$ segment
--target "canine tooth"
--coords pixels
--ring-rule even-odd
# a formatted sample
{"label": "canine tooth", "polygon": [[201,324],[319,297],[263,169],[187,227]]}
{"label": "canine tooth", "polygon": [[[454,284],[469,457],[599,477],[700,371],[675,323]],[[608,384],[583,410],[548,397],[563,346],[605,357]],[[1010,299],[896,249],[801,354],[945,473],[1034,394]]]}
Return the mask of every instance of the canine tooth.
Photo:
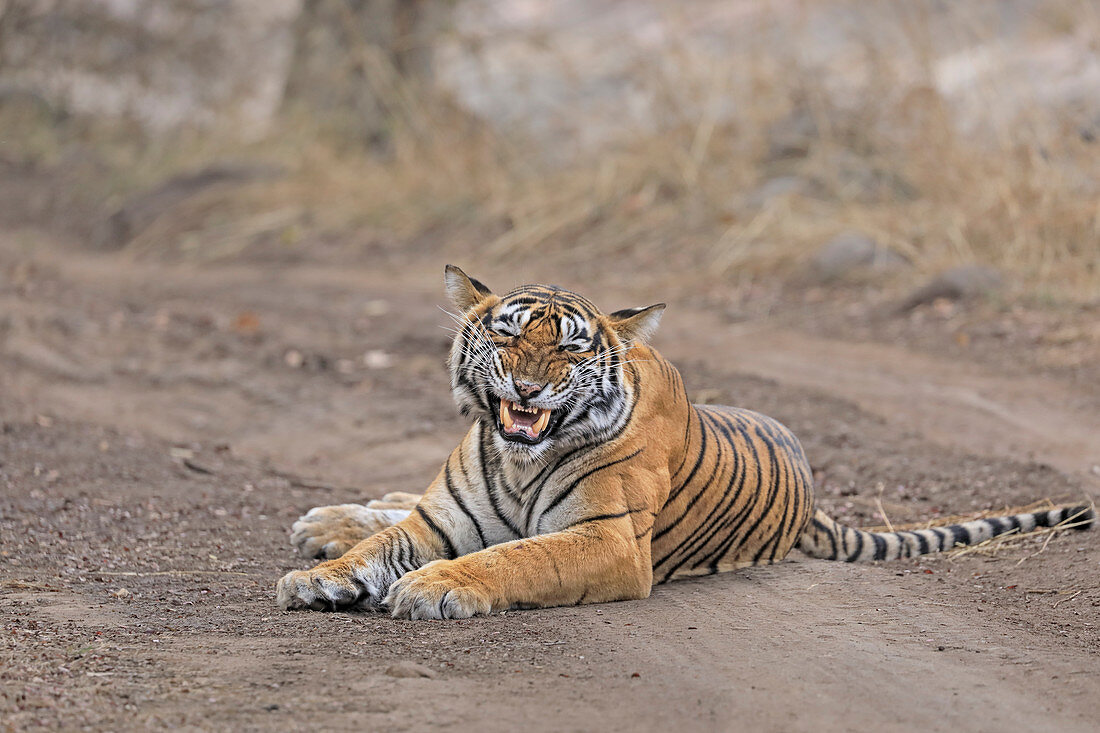
{"label": "canine tooth", "polygon": [[550,415],[550,410],[542,410],[540,415],[532,427],[533,431],[538,435],[545,428],[548,423]]}
{"label": "canine tooth", "polygon": [[501,399],[500,414],[501,420],[506,430],[511,430],[513,426],[513,421],[510,416],[507,401]]}

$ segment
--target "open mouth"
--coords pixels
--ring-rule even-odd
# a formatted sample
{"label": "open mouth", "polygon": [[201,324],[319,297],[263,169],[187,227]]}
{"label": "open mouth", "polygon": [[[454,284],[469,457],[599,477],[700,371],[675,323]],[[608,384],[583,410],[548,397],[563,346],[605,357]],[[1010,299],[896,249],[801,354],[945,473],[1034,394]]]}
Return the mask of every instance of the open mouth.
{"label": "open mouth", "polygon": [[526,407],[502,398],[500,404],[498,417],[500,422],[501,434],[505,439],[531,443],[536,443],[542,440],[550,431],[550,426],[552,411],[534,407]]}

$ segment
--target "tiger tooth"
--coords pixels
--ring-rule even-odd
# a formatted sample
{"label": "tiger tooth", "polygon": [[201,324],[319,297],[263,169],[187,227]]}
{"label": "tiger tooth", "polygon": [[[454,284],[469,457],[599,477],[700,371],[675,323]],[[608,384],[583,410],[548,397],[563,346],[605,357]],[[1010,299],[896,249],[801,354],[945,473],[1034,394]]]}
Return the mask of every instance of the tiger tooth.
{"label": "tiger tooth", "polygon": [[513,426],[513,421],[509,413],[508,401],[502,399],[500,407],[500,418],[506,430],[511,430]]}
{"label": "tiger tooth", "polygon": [[540,434],[547,424],[549,420],[550,414],[550,410],[542,410],[538,418],[532,427],[533,430],[536,435]]}

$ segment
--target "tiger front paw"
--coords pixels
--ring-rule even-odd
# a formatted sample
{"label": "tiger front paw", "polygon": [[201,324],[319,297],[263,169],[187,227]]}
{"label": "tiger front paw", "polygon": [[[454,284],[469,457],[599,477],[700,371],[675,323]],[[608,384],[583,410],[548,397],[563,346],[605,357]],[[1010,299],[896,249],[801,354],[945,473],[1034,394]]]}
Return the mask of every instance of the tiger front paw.
{"label": "tiger front paw", "polygon": [[276,583],[276,601],[282,610],[308,609],[313,610],[334,610],[352,608],[380,610],[388,587],[387,574],[383,571],[376,571],[369,565],[350,566],[345,560],[334,563],[323,563],[312,569],[290,572]]}
{"label": "tiger front paw", "polygon": [[340,557],[361,541],[404,519],[410,512],[400,509],[381,509],[355,504],[342,504],[329,506],[315,507],[301,517],[292,525],[291,542],[302,556],[310,558],[333,559]]}
{"label": "tiger front paw", "polygon": [[418,569],[405,574],[392,585],[382,603],[389,608],[393,617],[417,620],[424,619],[463,619],[479,614],[487,614],[493,609],[487,590],[480,583],[472,582],[468,575],[454,572],[454,561],[436,560]]}

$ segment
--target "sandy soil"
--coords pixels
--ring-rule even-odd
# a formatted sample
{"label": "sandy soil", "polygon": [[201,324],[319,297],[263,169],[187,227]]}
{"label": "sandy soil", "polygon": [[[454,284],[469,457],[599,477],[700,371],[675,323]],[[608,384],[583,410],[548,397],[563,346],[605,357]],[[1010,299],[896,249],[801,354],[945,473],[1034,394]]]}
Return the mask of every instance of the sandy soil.
{"label": "sandy soil", "polygon": [[[146,263],[44,247],[28,233],[0,239],[0,728],[325,729],[347,727],[399,730],[860,730],[925,725],[934,730],[1094,730],[1100,713],[1100,541],[1095,531],[1024,542],[998,553],[857,566],[806,560],[662,586],[646,601],[501,614],[459,622],[400,622],[368,613],[282,613],[273,605],[272,584],[285,571],[309,564],[292,556],[287,535],[291,521],[311,507],[423,488],[464,429],[450,404],[442,362],[447,346],[438,261],[395,267],[248,264],[204,269]],[[1100,420],[1076,383],[1013,354],[970,361],[930,340],[846,339],[783,315],[765,315],[731,324],[702,307],[674,303],[656,344],[678,364],[698,398],[755,408],[781,418],[801,437],[814,466],[822,506],[853,523],[880,524],[879,504],[893,523],[1050,499],[1100,495]],[[598,302],[621,308],[663,298],[614,285],[599,287]],[[508,273],[490,272],[488,282],[509,283]]]}

